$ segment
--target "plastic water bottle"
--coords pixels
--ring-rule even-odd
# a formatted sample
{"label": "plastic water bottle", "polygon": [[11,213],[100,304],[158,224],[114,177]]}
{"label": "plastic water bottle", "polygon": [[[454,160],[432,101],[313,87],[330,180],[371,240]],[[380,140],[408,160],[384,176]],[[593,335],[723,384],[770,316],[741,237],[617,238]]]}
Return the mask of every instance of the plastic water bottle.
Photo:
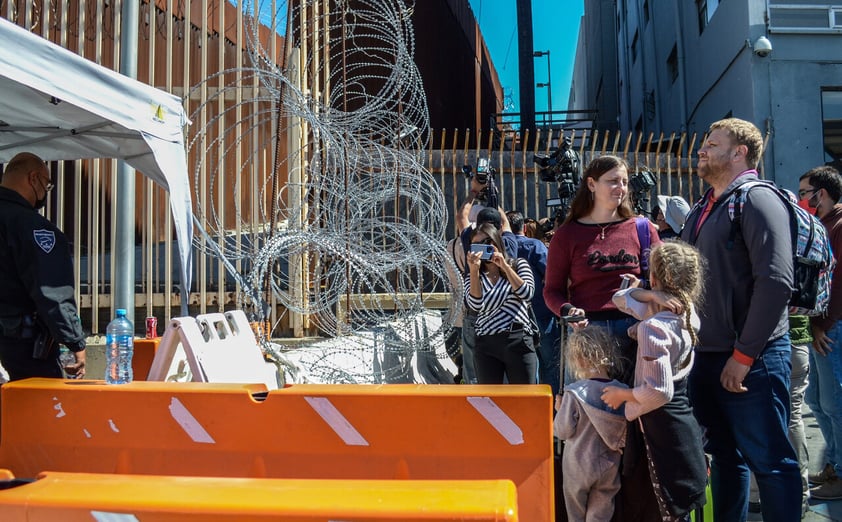
{"label": "plastic water bottle", "polygon": [[62,369],[70,365],[75,364],[76,360],[75,356],[66,346],[62,345],[59,350],[59,359]]}
{"label": "plastic water bottle", "polygon": [[116,309],[116,318],[109,323],[106,330],[106,366],[105,381],[109,384],[123,384],[131,382],[133,378],[132,363],[134,329],[132,323],[126,318],[126,309]]}

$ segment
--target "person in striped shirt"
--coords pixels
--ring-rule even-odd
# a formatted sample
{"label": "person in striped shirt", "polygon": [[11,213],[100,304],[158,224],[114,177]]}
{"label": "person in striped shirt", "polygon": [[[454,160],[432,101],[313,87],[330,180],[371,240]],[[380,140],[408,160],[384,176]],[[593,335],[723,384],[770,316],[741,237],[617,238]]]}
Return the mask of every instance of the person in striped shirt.
{"label": "person in striped shirt", "polygon": [[510,384],[536,384],[538,362],[532,334],[537,333],[537,328],[530,320],[529,308],[535,287],[532,271],[527,261],[519,258],[510,259],[503,245],[500,233],[492,223],[484,223],[472,231],[471,245],[491,245],[493,252],[489,259],[483,260],[481,252],[472,250],[468,252],[467,258],[469,271],[465,279],[465,301],[467,308],[477,314],[475,327],[476,337],[474,360],[479,384],[502,384],[505,377]]}

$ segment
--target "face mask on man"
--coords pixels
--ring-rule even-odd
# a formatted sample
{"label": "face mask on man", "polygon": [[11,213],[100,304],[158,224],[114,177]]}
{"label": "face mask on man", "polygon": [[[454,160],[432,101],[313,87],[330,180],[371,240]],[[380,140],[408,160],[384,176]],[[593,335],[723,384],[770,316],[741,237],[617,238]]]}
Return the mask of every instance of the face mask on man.
{"label": "face mask on man", "polygon": [[798,206],[806,210],[810,213],[814,215],[816,214],[816,207],[812,206],[812,202],[814,198],[814,195],[809,198],[802,199],[798,201]]}
{"label": "face mask on man", "polygon": [[[42,190],[44,190],[43,196],[41,198],[37,198],[38,191],[33,188],[36,196],[36,199],[34,203],[34,209],[39,210],[45,207],[49,191],[47,188],[42,186]],[[41,184],[40,178],[38,183]]]}
{"label": "face mask on man", "polygon": [[39,210],[45,207],[47,200],[47,193],[45,193],[43,197],[39,199],[36,200],[34,204],[34,209]]}

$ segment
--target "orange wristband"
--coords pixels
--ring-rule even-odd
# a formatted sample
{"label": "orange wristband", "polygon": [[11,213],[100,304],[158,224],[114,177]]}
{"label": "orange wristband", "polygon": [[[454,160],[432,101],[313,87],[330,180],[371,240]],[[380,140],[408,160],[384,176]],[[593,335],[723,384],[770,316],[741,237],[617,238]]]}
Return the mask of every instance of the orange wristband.
{"label": "orange wristband", "polygon": [[742,353],[735,348],[732,354],[732,358],[741,364],[748,366],[752,365],[754,361],[754,358],[748,356]]}

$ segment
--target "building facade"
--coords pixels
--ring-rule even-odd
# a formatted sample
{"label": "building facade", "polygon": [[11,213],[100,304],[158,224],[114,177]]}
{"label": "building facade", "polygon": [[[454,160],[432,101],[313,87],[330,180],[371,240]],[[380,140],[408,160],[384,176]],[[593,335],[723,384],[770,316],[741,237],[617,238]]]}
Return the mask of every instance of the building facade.
{"label": "building facade", "polygon": [[[819,164],[842,162],[842,2],[818,4],[801,0],[749,0],[742,2],[718,0],[678,0],[670,3],[657,0],[586,0],[580,45],[588,52],[578,53],[569,110],[599,107],[602,121],[615,120],[620,131],[697,133],[700,139],[712,121],[731,116],[753,121],[768,138],[762,166],[767,177],[786,187],[794,188],[801,173]],[[606,16],[607,4],[612,4],[613,16]]]}

